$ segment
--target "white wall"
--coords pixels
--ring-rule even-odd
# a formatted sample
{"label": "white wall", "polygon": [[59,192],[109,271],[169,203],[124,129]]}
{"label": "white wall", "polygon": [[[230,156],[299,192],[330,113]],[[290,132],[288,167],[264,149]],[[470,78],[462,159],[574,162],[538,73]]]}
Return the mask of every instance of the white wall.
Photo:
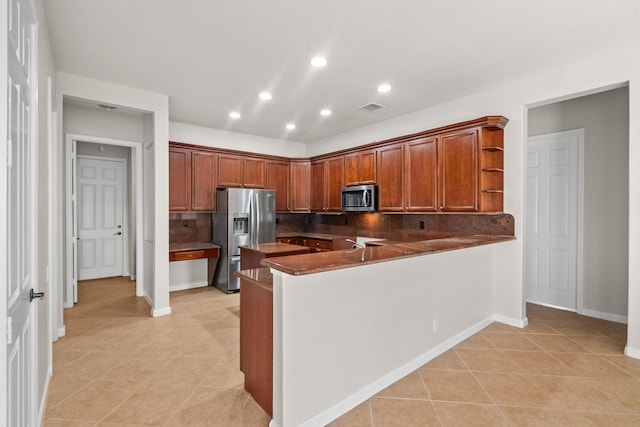
{"label": "white wall", "polygon": [[[307,155],[314,155],[359,145],[363,141],[379,140],[488,115],[503,115],[511,119],[505,130],[505,210],[515,217],[515,231],[518,241],[511,250],[499,256],[495,310],[497,314],[512,318],[522,318],[524,314],[522,301],[524,217],[524,202],[525,144],[527,136],[526,112],[527,108],[623,86],[628,82],[629,86],[629,240],[629,260],[640,258],[640,138],[640,59],[635,49],[620,49],[593,56],[582,62],[560,67],[550,64],[547,72],[485,91],[477,93],[423,110],[318,141],[308,146]],[[627,353],[640,357],[640,263],[629,263],[629,323]]]}
{"label": "white wall", "polygon": [[64,132],[69,133],[138,142],[142,141],[143,132],[142,119],[143,117],[141,113],[128,114],[127,112],[101,110],[94,107],[90,107],[67,102],[63,103],[63,120]]}
{"label": "white wall", "polygon": [[583,292],[582,306],[590,313],[626,319],[628,304],[628,213],[629,175],[628,166],[629,142],[628,87],[614,90],[530,109],[528,117],[528,135],[532,136],[581,128],[585,128],[584,219]]}
{"label": "white wall", "polygon": [[[324,425],[414,370],[457,343],[490,323],[494,319],[493,292],[495,277],[496,250],[502,247],[508,250],[512,242],[499,243],[308,275],[293,276],[274,271],[274,385],[273,418],[275,426]],[[434,320],[438,321],[437,332],[432,329]]]}
{"label": "white wall", "polygon": [[169,137],[171,141],[220,148],[251,152],[272,155],[288,157],[305,157],[306,145],[301,143],[290,141],[256,136],[223,130],[209,128],[176,122],[169,122]]}

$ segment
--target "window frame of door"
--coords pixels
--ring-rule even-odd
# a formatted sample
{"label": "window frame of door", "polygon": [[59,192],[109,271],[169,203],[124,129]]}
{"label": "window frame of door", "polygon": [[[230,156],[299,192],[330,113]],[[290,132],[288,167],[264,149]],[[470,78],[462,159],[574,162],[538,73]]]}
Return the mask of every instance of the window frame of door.
{"label": "window frame of door", "polygon": [[[525,138],[527,146],[524,151],[524,177],[523,200],[524,204],[523,214],[524,218],[523,237],[523,280],[522,284],[523,296],[526,302],[526,293],[525,289],[526,283],[526,258],[525,254],[526,244],[526,216],[528,196],[526,192],[528,178],[527,174],[528,164],[528,145],[538,139],[547,138],[551,136],[559,137],[576,134],[577,138],[578,160],[578,174],[577,178],[578,182],[577,206],[576,255],[576,312],[579,314],[586,314],[583,305],[583,270],[584,206],[584,163],[585,141],[585,128],[579,128],[563,131],[545,133],[540,135],[528,136]],[[549,305],[551,307],[564,310],[567,308]],[[525,131],[529,128],[525,125]]]}
{"label": "window frame of door", "polygon": [[72,191],[72,170],[71,165],[73,153],[72,151],[73,141],[103,145],[122,146],[132,148],[132,158],[131,165],[135,167],[133,178],[135,189],[135,224],[136,258],[135,263],[136,267],[135,272],[136,287],[136,297],[144,296],[144,243],[143,232],[144,228],[143,207],[143,143],[139,142],[78,134],[68,133],[65,136],[65,170],[66,180],[65,189],[66,193],[65,198],[66,205],[65,212],[66,223],[65,238],[66,267],[67,271],[65,283],[66,293],[63,305],[67,309],[73,306],[73,256],[71,244],[72,232],[72,201],[71,197]]}

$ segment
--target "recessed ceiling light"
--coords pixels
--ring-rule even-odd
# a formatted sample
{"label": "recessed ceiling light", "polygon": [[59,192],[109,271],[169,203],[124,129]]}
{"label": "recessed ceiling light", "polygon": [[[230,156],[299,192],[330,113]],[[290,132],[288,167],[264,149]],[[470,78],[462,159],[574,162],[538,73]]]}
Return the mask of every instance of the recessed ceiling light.
{"label": "recessed ceiling light", "polygon": [[263,92],[259,94],[259,98],[263,100],[270,100],[272,99],[272,95],[271,94],[266,92]]}
{"label": "recessed ceiling light", "polygon": [[286,129],[291,130],[295,129],[296,128],[295,124],[291,123],[289,123],[286,125]]}
{"label": "recessed ceiling light", "polygon": [[324,116],[330,116],[332,113],[332,111],[328,109],[325,109],[321,110],[320,114]]}
{"label": "recessed ceiling light", "polygon": [[316,67],[322,67],[326,65],[327,64],[327,60],[323,57],[317,56],[318,57],[314,57],[311,61],[311,64]]}
{"label": "recessed ceiling light", "polygon": [[385,93],[389,91],[390,91],[391,87],[390,85],[386,84],[382,84],[378,86],[378,92]]}
{"label": "recessed ceiling light", "polygon": [[229,115],[230,118],[237,119],[241,117],[239,113],[234,111],[235,112],[230,112]]}

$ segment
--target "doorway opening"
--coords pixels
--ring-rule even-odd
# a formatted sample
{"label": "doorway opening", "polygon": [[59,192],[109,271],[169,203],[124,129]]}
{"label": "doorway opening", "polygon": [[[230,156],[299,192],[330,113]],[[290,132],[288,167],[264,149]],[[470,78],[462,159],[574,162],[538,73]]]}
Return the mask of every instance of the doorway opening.
{"label": "doorway opening", "polygon": [[[83,259],[83,255],[95,260],[99,254],[104,262],[104,256],[100,254],[103,249],[113,249],[113,245],[122,237],[131,237],[122,241],[125,261],[123,265],[128,267],[132,280],[136,280],[136,296],[143,296],[144,280],[142,184],[142,144],[138,142],[72,134],[66,134],[66,159],[68,167],[66,169],[66,234],[68,244],[66,248],[67,262],[67,278],[65,288],[64,308],[70,308],[78,300],[77,285],[78,279],[87,278],[104,277],[105,271],[114,271],[100,267],[98,273],[92,266],[92,261],[81,265],[78,261]],[[100,148],[111,147],[129,155],[131,162],[124,162],[131,166],[124,169],[125,182],[129,181],[133,184],[124,186],[130,188],[126,203],[127,207],[121,222],[112,211],[109,215],[115,215],[107,222],[115,229],[108,232],[115,236],[103,236],[102,249],[98,247],[96,236],[81,236],[78,226],[80,221],[87,218],[80,218],[78,214],[80,202],[95,210],[96,197],[115,197],[113,189],[108,182],[103,192],[98,190],[96,181],[91,179],[92,174],[101,173],[109,179],[114,173],[113,168],[96,169],[96,165],[114,160],[93,156],[79,155],[83,146],[91,148],[98,152],[103,152]],[[82,195],[79,195],[78,185],[81,180],[78,158],[90,165],[84,178],[88,179]],[[92,243],[82,248],[83,237]],[[83,277],[78,270],[89,267],[84,273],[90,272]],[[90,222],[103,219],[96,215]],[[89,197],[89,202],[83,200],[83,196]],[[80,249],[87,254],[80,254]],[[123,269],[121,274],[128,272]],[[112,264],[110,261],[102,264]],[[130,239],[131,245],[126,244]]]}
{"label": "doorway opening", "polygon": [[[555,270],[556,277],[570,277],[565,268],[569,263],[559,262],[566,256],[557,251],[552,256],[546,255],[544,259],[532,255],[535,251],[530,249],[534,240],[530,235],[538,224],[536,218],[539,200],[531,194],[535,192],[536,180],[529,172],[526,179],[525,216],[525,299],[532,301],[576,311],[581,314],[621,323],[627,323],[628,296],[629,182],[629,93],[627,85],[604,88],[599,92],[558,102],[541,103],[527,109],[527,135],[530,141],[545,139],[553,134],[565,136],[578,129],[584,129],[583,158],[583,215],[576,210],[557,224],[576,229],[577,236],[582,235],[582,239],[577,240],[577,256],[575,272],[577,282],[575,305],[546,300],[528,289],[530,283],[543,282],[536,274],[550,275],[550,270]],[[558,178],[563,174],[550,170],[550,178],[546,183],[546,191],[555,195],[552,199],[560,213],[571,201],[571,190],[563,191],[564,180]],[[537,160],[528,143],[526,170]],[[535,262],[546,263],[550,269],[540,270]]]}

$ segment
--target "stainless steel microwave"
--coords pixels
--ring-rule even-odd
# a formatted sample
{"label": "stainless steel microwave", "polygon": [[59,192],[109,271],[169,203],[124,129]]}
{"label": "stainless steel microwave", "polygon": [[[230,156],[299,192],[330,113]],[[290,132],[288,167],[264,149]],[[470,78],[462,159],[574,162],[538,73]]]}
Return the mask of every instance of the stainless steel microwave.
{"label": "stainless steel microwave", "polygon": [[363,185],[359,186],[343,187],[341,190],[341,210],[348,212],[374,212],[377,210],[378,202],[378,187],[375,185]]}

